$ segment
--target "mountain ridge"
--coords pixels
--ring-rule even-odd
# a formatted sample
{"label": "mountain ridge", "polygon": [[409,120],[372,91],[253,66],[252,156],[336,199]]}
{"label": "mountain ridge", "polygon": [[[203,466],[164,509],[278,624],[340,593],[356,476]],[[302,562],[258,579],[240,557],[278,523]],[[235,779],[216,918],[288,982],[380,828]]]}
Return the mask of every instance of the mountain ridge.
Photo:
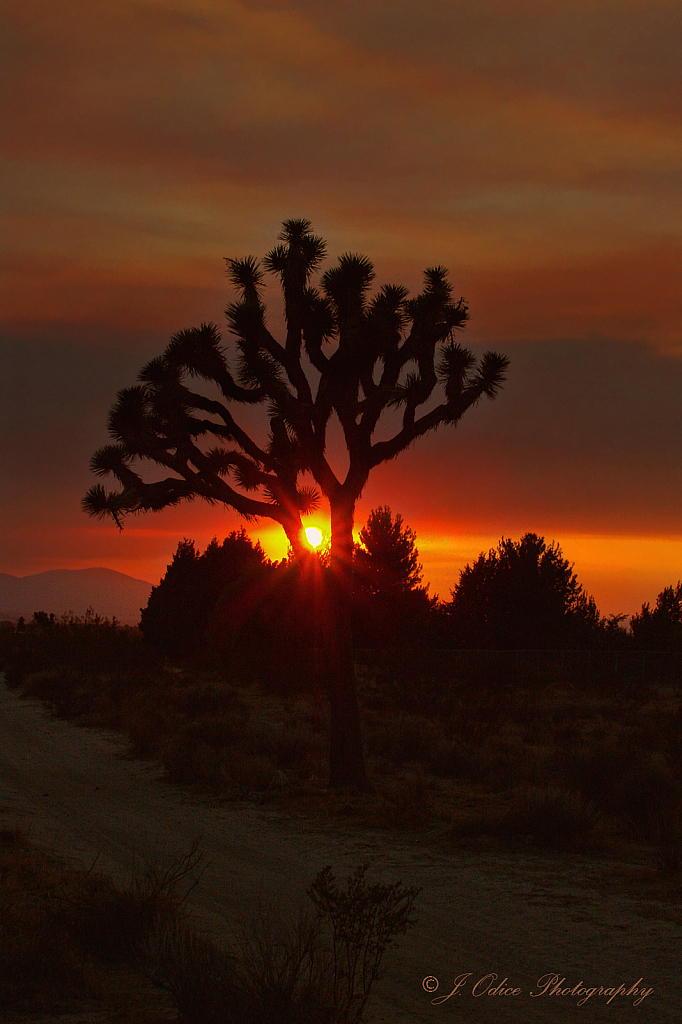
{"label": "mountain ridge", "polygon": [[89,567],[80,569],[53,569],[24,576],[0,573],[0,619],[31,618],[36,611],[52,612],[58,617],[70,613],[81,616],[90,608],[103,617],[118,619],[122,624],[137,625],[140,619],[140,609],[147,604],[152,587],[151,583],[105,567]]}

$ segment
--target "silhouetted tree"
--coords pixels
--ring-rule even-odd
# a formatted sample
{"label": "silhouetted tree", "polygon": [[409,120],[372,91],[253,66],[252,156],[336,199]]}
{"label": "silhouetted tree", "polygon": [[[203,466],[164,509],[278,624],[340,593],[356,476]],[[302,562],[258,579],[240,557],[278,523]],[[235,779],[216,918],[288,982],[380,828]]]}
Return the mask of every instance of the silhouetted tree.
{"label": "silhouetted tree", "polygon": [[184,539],[179,543],[173,559],[160,583],[152,589],[147,606],[142,610],[140,628],[145,638],[170,659],[196,658],[198,654],[207,655],[206,632],[218,601],[227,592],[240,594],[243,608],[249,604],[251,594],[267,573],[268,563],[260,544],[254,545],[243,528],[233,532],[220,543],[214,537],[202,555],[196,551],[193,540]]}
{"label": "silhouetted tree", "polygon": [[600,647],[611,650],[627,650],[631,648],[632,638],[627,623],[628,615],[621,613],[613,613],[601,618],[599,623],[600,641]]}
{"label": "silhouetted tree", "polygon": [[354,565],[356,582],[354,608],[355,612],[354,633],[356,646],[410,645],[423,640],[427,626],[427,619],[436,601],[428,598],[428,586],[422,586],[422,569],[416,544],[416,535],[399,514],[393,517],[389,506],[380,506],[370,512],[367,522],[360,533],[360,542],[354,549]]}
{"label": "silhouetted tree", "polygon": [[418,589],[422,583],[422,567],[418,560],[418,552],[416,548],[416,535],[410,527],[403,524],[402,516],[398,513],[394,519],[388,506],[380,506],[371,511],[366,524],[360,532],[360,544],[355,546],[354,561],[358,577],[364,587],[372,594],[381,593],[395,595]]}
{"label": "silhouetted tree", "polygon": [[642,605],[641,613],[631,616],[630,628],[633,639],[638,647],[651,650],[682,650],[682,582],[678,582],[677,586],[668,586],[658,594],[655,606],[652,610],[648,602]]}
{"label": "silhouetted tree", "polygon": [[311,557],[309,565],[311,576],[302,575],[296,562],[289,560],[267,567],[267,571],[254,577],[246,587],[239,580],[226,587],[210,615],[206,636],[207,650],[231,675],[244,680],[253,681],[283,697],[303,692],[321,696],[321,651],[317,618],[319,605],[324,605],[323,574],[315,570]]}
{"label": "silhouetted tree", "polygon": [[594,640],[600,627],[600,618],[593,599],[587,595],[557,543],[548,544],[534,533],[526,533],[519,542],[503,537],[496,548],[480,555],[473,564],[465,566],[447,607],[451,634],[462,647],[504,649],[570,647]]}
{"label": "silhouetted tree", "polygon": [[[372,298],[368,294],[375,270],[365,256],[346,254],[322,276],[320,289],[310,284],[325,255],[325,244],[306,220],[289,220],[262,265],[253,257],[227,260],[227,270],[239,296],[225,311],[237,352],[237,379],[228,365],[215,323],[175,334],[163,355],[149,362],[140,373],[138,386],[121,391],[108,419],[113,441],[93,457],[92,470],[100,476],[113,475],[121,489],[108,492],[99,484],[88,492],[83,506],[90,515],[113,518],[120,527],[125,515],[164,508],[197,497],[233,508],[248,519],[264,516],[281,523],[295,553],[305,561],[306,546],[301,535],[301,516],[318,505],[322,494],[329,503],[331,519],[331,614],[325,630],[331,718],[330,785],[366,784],[351,646],[349,602],[355,504],[374,467],[398,455],[418,438],[443,424],[454,424],[482,397],[494,398],[504,379],[508,359],[487,351],[479,362],[452,337],[468,320],[464,299],[455,300],[443,267],[426,270],[423,292],[409,300],[406,288],[386,284]],[[283,289],[286,338],[280,343],[267,328],[262,297],[264,270],[276,275]],[[234,419],[233,405],[264,406],[269,422],[269,437],[262,445]],[[343,476],[334,471],[327,457],[328,428],[333,414],[339,419],[348,454],[348,467]],[[393,436],[372,441],[383,412],[394,408],[399,416]],[[147,484],[134,466],[141,460],[150,460],[169,474]],[[209,385],[202,393],[192,385],[197,377]],[[315,485],[303,485],[307,473]]]}

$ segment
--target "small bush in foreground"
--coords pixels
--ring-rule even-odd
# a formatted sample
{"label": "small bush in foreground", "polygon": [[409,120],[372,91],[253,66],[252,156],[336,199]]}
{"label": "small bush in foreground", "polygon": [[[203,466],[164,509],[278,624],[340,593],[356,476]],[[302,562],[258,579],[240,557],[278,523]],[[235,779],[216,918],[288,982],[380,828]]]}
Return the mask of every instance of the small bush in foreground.
{"label": "small bush in foreground", "polygon": [[178,920],[165,922],[150,939],[147,952],[159,982],[169,990],[182,1021],[194,1024],[340,1024],[359,1024],[387,948],[413,924],[412,909],[419,890],[403,887],[401,883],[367,885],[367,864],[362,864],[351,874],[345,890],[339,888],[329,866],[320,871],[307,892],[317,913],[302,911],[294,921],[285,922],[276,910],[261,910],[243,930],[233,949],[200,938]]}
{"label": "small bush in foreground", "polygon": [[7,828],[0,833],[0,1005],[9,1010],[27,1013],[102,1009],[124,1011],[131,1024],[149,1024],[162,1018],[160,989],[166,990],[182,1024],[362,1024],[365,1006],[387,950],[414,922],[412,911],[419,890],[401,884],[367,883],[367,863],[356,867],[344,888],[338,886],[330,867],[321,869],[307,892],[314,907],[291,919],[275,909],[260,910],[230,946],[197,934],[179,906],[198,880],[203,859],[197,845],[166,866],[148,865],[132,874],[130,885],[121,889],[100,873],[71,868],[29,847],[21,835]]}
{"label": "small bush in foreground", "polygon": [[331,927],[332,939],[333,987],[336,1005],[343,1013],[342,1021],[359,1021],[373,984],[380,972],[380,966],[386,949],[415,922],[411,914],[419,889],[406,888],[399,882],[389,885],[378,882],[368,886],[366,880],[368,863],[358,866],[349,878],[346,892],[341,891],[336,883],[330,866],[322,869],[309,889],[308,894],[322,918]]}
{"label": "small bush in foreground", "polygon": [[264,1020],[276,1024],[334,1024],[342,1020],[334,1006],[333,993],[319,943],[319,929],[313,918],[302,914],[296,923],[284,925],[276,915],[269,913],[260,917],[252,927],[251,933],[243,935],[235,950],[198,936],[193,930],[180,922],[169,922],[151,939],[147,952],[158,982],[169,991],[181,1022],[196,1024],[261,1024]]}

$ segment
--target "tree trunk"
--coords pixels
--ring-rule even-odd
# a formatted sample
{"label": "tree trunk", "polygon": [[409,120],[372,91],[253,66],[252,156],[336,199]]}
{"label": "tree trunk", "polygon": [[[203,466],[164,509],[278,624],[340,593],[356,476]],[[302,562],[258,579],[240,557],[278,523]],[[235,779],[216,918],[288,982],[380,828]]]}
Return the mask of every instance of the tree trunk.
{"label": "tree trunk", "polygon": [[329,615],[326,632],[326,673],[330,704],[330,788],[352,787],[368,788],[362,742],[354,665],[351,618],[352,568],[354,501],[331,501],[331,559]]}

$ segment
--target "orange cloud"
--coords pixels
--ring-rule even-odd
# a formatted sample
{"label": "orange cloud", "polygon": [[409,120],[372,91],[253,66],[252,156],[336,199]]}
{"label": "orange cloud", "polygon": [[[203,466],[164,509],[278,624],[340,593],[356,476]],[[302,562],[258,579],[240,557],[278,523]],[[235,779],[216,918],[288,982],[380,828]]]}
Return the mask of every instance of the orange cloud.
{"label": "orange cloud", "polygon": [[2,319],[5,331],[33,334],[46,326],[51,334],[59,324],[75,326],[94,325],[106,326],[108,336],[120,330],[145,331],[170,335],[181,328],[202,320],[219,318],[224,305],[220,287],[223,283],[220,272],[214,274],[214,289],[205,286],[212,279],[207,267],[202,275],[195,271],[196,283],[192,282],[192,269],[186,262],[180,266],[155,267],[149,266],[109,269],[105,266],[93,267],[90,263],[76,259],[62,262],[55,256],[42,257],[14,257],[4,271],[7,293]]}
{"label": "orange cloud", "polygon": [[[137,279],[164,278],[171,290],[183,271],[193,280],[192,265],[271,241],[273,227],[292,213],[314,217],[333,245],[337,238],[382,259],[434,262],[486,271],[583,261],[592,268],[594,254],[620,254],[665,243],[676,230],[682,134],[666,113],[600,101],[623,72],[621,56],[640,43],[637,83],[661,93],[654,43],[664,45],[678,20],[664,5],[626,4],[633,21],[612,31],[619,5],[574,4],[462,3],[452,10],[439,4],[398,4],[390,21],[377,3],[334,5],[283,4],[263,6],[232,2],[120,3],[115,8],[74,0],[58,11],[44,0],[29,0],[12,14],[8,72],[13,78],[14,109],[3,136],[11,164],[6,195],[15,224],[15,247],[60,258],[75,251],[108,278],[111,262],[126,262]],[[587,95],[575,85],[586,72],[595,89]]]}
{"label": "orange cloud", "polygon": [[472,306],[472,329],[482,338],[537,339],[615,337],[650,342],[664,351],[682,354],[682,305],[680,301],[679,274],[682,246],[678,242],[651,238],[649,243],[636,250],[604,254],[599,258],[554,262],[494,271],[481,268],[470,276],[469,298]]}

